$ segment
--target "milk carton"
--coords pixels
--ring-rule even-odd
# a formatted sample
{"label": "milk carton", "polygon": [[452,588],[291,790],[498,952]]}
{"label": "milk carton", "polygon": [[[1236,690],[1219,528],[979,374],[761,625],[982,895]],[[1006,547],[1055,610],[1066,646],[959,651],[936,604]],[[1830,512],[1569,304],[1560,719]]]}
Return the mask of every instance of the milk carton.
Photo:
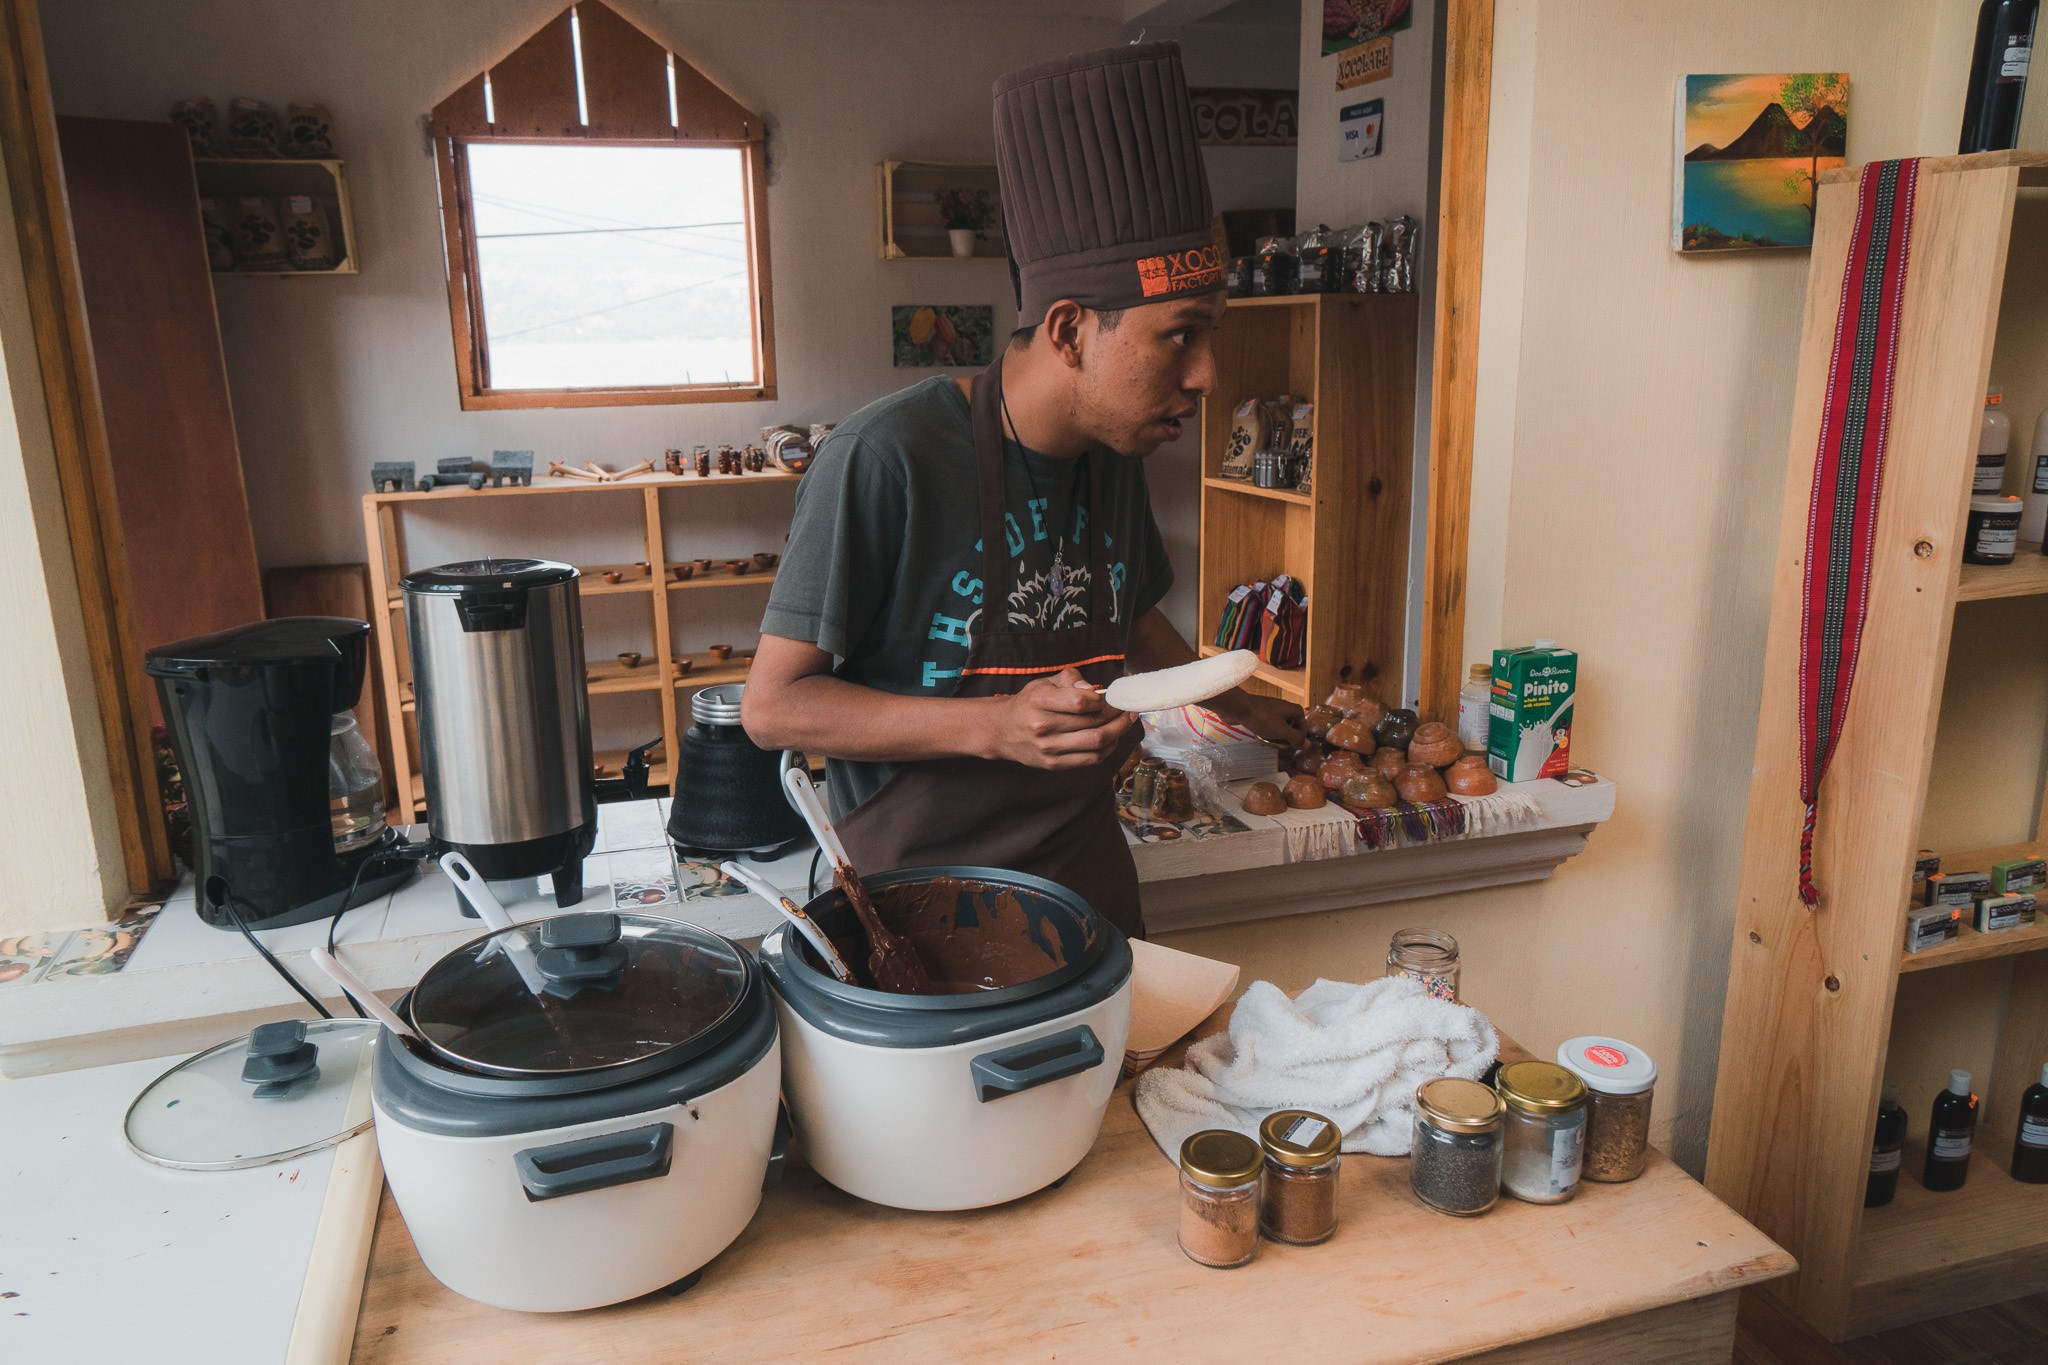
{"label": "milk carton", "polygon": [[1494,651],[1492,672],[1488,761],[1493,773],[1509,782],[1559,776],[1568,769],[1576,686],[1576,652],[1555,647],[1551,641],[1539,641],[1535,646]]}

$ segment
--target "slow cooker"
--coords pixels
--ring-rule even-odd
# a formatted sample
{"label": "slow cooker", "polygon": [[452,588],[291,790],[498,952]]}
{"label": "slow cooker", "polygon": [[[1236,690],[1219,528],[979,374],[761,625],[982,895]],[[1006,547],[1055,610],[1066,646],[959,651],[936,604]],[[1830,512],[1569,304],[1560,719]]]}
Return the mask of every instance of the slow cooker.
{"label": "slow cooker", "polygon": [[[785,1097],[808,1164],[835,1187],[874,1203],[913,1210],[958,1210],[1004,1203],[1058,1182],[1088,1155],[1119,1074],[1130,1027],[1132,956],[1127,939],[1074,892],[1044,879],[995,869],[948,867],[904,869],[861,879],[885,921],[912,941],[935,976],[943,976],[949,953],[981,980],[955,979],[952,993],[905,995],[837,981],[787,923],[768,934],[759,950],[782,1026]],[[866,961],[866,941],[843,894],[835,887],[804,907],[850,961]]]}
{"label": "slow cooker", "polygon": [[561,1312],[607,1305],[688,1280],[738,1236],[757,1209],[776,1149],[780,1057],[776,1017],[758,967],[742,949],[696,925],[647,915],[580,912],[516,926],[473,939],[431,966],[397,1008],[425,1040],[425,1046],[383,1031],[376,1040],[370,1097],[387,1182],[426,1268],[450,1290],[495,1307]]}

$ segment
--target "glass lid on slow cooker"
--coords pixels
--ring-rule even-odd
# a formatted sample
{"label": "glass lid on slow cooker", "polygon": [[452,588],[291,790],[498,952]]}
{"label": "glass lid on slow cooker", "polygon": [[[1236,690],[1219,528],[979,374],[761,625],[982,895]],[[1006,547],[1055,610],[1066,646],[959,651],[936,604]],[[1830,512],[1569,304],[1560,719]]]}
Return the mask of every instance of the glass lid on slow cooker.
{"label": "glass lid on slow cooker", "polygon": [[735,1012],[745,994],[753,968],[743,951],[697,925],[651,916],[600,912],[565,914],[496,932],[462,946],[429,968],[407,1002],[412,1024],[448,1059],[499,1076],[555,1075],[624,1066],[664,1053],[709,1044],[709,1036]]}
{"label": "glass lid on slow cooker", "polygon": [[369,1044],[381,1025],[358,1019],[314,1020],[275,1023],[190,1057],[159,1076],[134,1099],[124,1120],[124,1137],[138,1154],[161,1165],[200,1170],[229,1170],[266,1164],[309,1153],[347,1138],[371,1125]]}

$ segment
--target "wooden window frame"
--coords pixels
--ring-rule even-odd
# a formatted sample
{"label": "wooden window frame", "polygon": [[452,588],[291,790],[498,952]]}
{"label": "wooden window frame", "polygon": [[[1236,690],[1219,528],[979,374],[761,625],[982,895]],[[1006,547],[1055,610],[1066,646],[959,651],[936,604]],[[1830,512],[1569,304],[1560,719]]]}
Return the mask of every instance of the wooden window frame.
{"label": "wooden window frame", "polygon": [[[599,0],[580,0],[434,108],[431,123],[444,232],[445,261],[460,405],[465,411],[765,401],[777,398],[766,192],[766,135],[762,120],[699,70]],[[477,143],[609,147],[730,149],[740,152],[745,183],[747,271],[757,383],[494,390],[489,383],[488,347],[470,193],[468,148]]]}

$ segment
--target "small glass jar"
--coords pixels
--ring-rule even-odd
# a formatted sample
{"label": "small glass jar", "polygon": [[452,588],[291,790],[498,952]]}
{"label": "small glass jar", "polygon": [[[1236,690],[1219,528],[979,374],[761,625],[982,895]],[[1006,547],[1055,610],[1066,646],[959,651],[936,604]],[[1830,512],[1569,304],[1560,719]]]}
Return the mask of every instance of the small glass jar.
{"label": "small glass jar", "polygon": [[1422,981],[1429,996],[1454,1003],[1458,1001],[1460,967],[1458,946],[1454,937],[1445,932],[1422,928],[1406,928],[1398,931],[1393,935],[1387,957],[1386,976],[1406,976]]}
{"label": "small glass jar", "polygon": [[1558,1050],[1557,1061],[1586,1084],[1588,1098],[1583,1175],[1586,1180],[1617,1183],[1633,1180],[1643,1172],[1649,1148],[1649,1123],[1657,1071],[1653,1060],[1643,1051],[1622,1040],[1600,1036],[1586,1036],[1567,1040]]}
{"label": "small glass jar", "polygon": [[1413,1146],[1411,1152],[1411,1185],[1418,1198],[1433,1209],[1459,1216],[1474,1216],[1490,1209],[1497,1200],[1502,1178],[1504,1105],[1496,1092],[1478,1081],[1444,1077],[1426,1082],[1417,1090]]}
{"label": "small glass jar", "polygon": [[1213,1129],[1197,1132],[1183,1142],[1179,1158],[1182,1201],[1178,1238],[1181,1249],[1192,1261],[1216,1268],[1232,1268],[1250,1262],[1257,1253],[1259,1238],[1260,1178],[1263,1160],[1259,1144],[1243,1134],[1228,1130]]}
{"label": "small glass jar", "polygon": [[1500,1067],[1495,1086],[1505,1106],[1503,1188],[1511,1195],[1527,1202],[1543,1204],[1563,1203],[1575,1194],[1581,1179],[1586,1119],[1586,1086],[1567,1069],[1549,1061],[1523,1060]]}
{"label": "small glass jar", "polygon": [[1337,1227],[1341,1132],[1332,1121],[1310,1111],[1289,1108],[1268,1115],[1259,1128],[1264,1163],[1260,1229],[1269,1239],[1295,1245],[1315,1245],[1330,1239]]}
{"label": "small glass jar", "polygon": [[1966,563],[1995,565],[2011,563],[2015,560],[2024,505],[2019,497],[1994,494],[1973,496],[1969,502],[1963,558]]}

